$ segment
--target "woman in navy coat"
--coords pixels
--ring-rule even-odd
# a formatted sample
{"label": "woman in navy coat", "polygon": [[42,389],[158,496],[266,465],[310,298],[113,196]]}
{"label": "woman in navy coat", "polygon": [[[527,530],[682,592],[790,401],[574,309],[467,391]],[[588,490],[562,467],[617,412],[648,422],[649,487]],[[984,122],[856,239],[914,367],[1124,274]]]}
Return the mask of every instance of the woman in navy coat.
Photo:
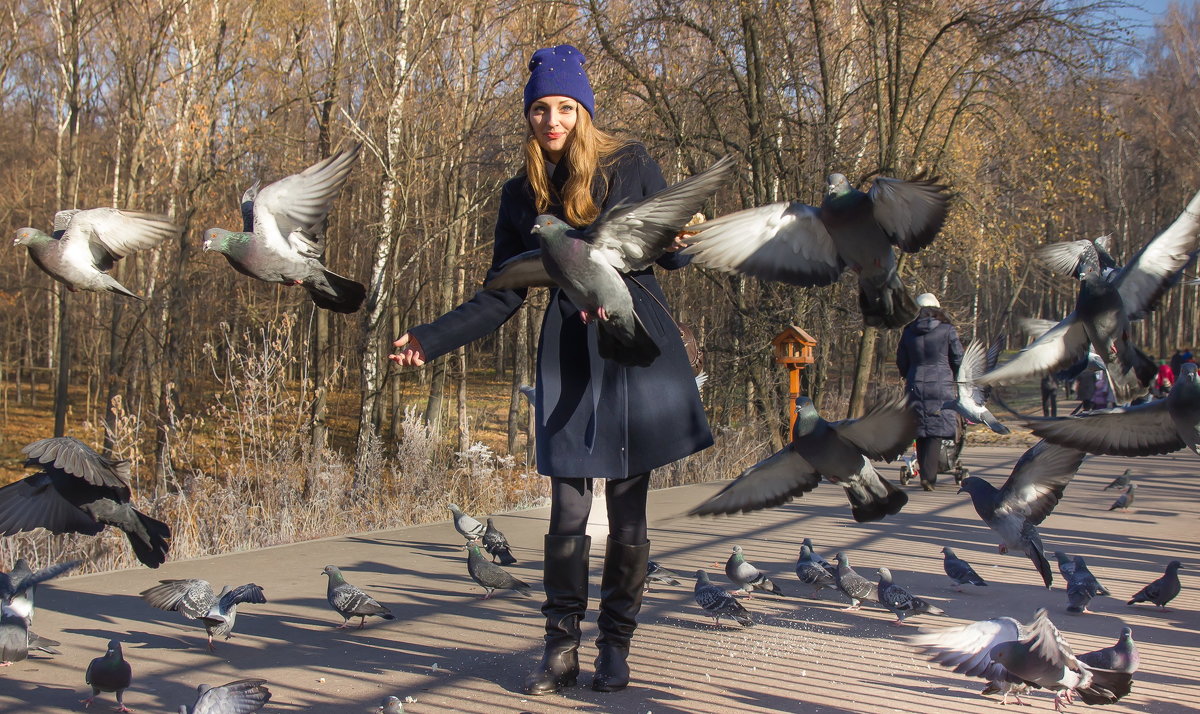
{"label": "woman in navy coat", "polygon": [[896,364],[906,383],[910,403],[918,416],[917,453],[922,488],[927,491],[934,490],[937,478],[941,440],[955,437],[958,426],[956,412],[941,407],[945,402],[957,398],[955,377],[963,356],[963,348],[956,331],[933,294],[925,293],[917,297],[916,302],[920,310],[916,319],[905,327],[897,349]]}
{"label": "woman in navy coat", "polygon": [[[648,367],[625,366],[598,356],[595,324],[584,325],[576,308],[561,290],[553,289],[543,320],[538,350],[535,407],[538,472],[551,477],[552,504],[549,533],[545,538],[544,576],[546,629],[544,658],[523,686],[527,694],[548,694],[576,683],[581,623],[587,608],[589,537],[585,535],[594,478],[605,478],[609,525],[601,587],[598,650],[592,689],[612,692],[628,685],[627,655],[640,605],[649,552],[645,514],[650,471],[708,447],[713,443],[686,353],[652,268],[624,276],[639,316],[662,352]],[[530,63],[530,78],[525,88],[525,115],[530,128],[523,171],[503,186],[496,226],[492,270],[511,257],[540,246],[531,231],[538,214],[552,214],[579,229],[592,222],[605,208],[641,199],[666,187],[660,168],[641,144],[619,141],[592,126],[594,99],[579,51],[567,44],[536,51]],[[393,361],[418,366],[496,330],[515,313],[525,299],[525,290],[484,290],[431,323],[412,328],[397,340]],[[687,265],[688,257],[669,251],[657,263],[672,270]]]}

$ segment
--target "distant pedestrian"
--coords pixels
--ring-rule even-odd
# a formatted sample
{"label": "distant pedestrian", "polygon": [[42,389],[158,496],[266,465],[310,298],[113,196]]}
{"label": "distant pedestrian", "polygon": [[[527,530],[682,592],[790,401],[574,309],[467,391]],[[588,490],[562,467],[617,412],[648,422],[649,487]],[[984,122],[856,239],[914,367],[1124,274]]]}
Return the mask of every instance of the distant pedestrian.
{"label": "distant pedestrian", "polygon": [[1040,387],[1041,393],[1043,416],[1050,417],[1057,417],[1057,398],[1058,384],[1055,378],[1051,373],[1042,378]]}
{"label": "distant pedestrian", "polygon": [[1170,358],[1169,363],[1169,367],[1174,375],[1178,375],[1180,372],[1180,368],[1185,360],[1182,352],[1178,349],[1176,349]]}
{"label": "distant pedestrian", "polygon": [[1076,378],[1076,395],[1079,400],[1079,405],[1072,411],[1072,415],[1092,408],[1092,397],[1095,390],[1095,377],[1093,372],[1089,371],[1085,371]]}
{"label": "distant pedestrian", "polygon": [[1091,399],[1092,409],[1104,409],[1110,407],[1110,394],[1111,394],[1106,372],[1098,370],[1095,374],[1094,390]]}
{"label": "distant pedestrian", "polygon": [[1175,374],[1168,362],[1164,361],[1160,364],[1155,380],[1154,385],[1155,396],[1164,397],[1170,390],[1175,380]]}

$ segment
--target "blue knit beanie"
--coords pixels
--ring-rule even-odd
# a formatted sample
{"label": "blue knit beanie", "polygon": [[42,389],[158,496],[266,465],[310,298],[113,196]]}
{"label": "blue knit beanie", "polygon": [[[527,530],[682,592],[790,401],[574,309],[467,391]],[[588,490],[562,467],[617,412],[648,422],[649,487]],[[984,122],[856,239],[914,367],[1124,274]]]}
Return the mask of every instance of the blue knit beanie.
{"label": "blue knit beanie", "polygon": [[530,76],[524,90],[524,114],[527,115],[533,102],[545,96],[565,96],[575,99],[594,117],[594,94],[584,67],[585,58],[579,50],[570,45],[563,44],[555,47],[539,49],[533,55],[529,63]]}

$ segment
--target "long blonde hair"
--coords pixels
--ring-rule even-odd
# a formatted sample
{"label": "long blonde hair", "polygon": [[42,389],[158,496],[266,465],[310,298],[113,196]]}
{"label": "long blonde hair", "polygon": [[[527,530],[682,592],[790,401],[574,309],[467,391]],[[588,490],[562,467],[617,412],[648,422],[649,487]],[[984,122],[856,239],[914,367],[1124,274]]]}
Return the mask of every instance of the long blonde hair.
{"label": "long blonde hair", "polygon": [[607,165],[607,159],[628,142],[596,128],[587,109],[580,107],[570,141],[566,148],[565,156],[571,169],[570,175],[559,196],[552,185],[545,166],[546,159],[531,128],[524,146],[526,175],[534,194],[537,213],[547,213],[556,197],[562,207],[565,221],[577,228],[587,225],[596,219],[600,212],[591,191],[594,178],[601,167]]}

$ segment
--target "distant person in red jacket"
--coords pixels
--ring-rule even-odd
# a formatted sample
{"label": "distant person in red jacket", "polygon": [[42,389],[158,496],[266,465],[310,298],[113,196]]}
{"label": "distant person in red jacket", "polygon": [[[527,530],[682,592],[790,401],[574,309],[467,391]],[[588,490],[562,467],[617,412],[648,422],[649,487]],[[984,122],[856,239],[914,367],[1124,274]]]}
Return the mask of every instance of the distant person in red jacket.
{"label": "distant person in red jacket", "polygon": [[1154,383],[1156,396],[1162,397],[1166,395],[1170,390],[1175,380],[1175,373],[1169,364],[1165,360],[1160,365]]}

